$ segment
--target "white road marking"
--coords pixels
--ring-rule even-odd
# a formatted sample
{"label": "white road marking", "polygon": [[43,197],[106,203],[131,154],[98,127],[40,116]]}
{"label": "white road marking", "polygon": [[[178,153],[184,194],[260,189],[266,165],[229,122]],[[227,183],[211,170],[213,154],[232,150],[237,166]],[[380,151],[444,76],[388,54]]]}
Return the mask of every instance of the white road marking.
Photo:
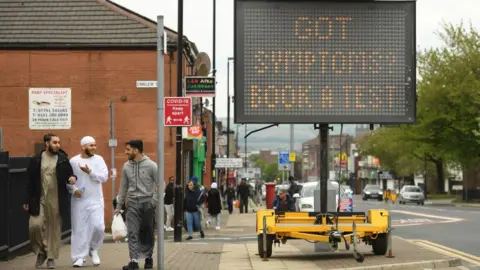
{"label": "white road marking", "polygon": [[417,216],[423,217],[436,219],[440,219],[445,220],[441,223],[449,223],[462,221],[465,219],[449,217],[433,215],[420,213],[407,211],[401,210],[390,210],[390,212],[403,214]]}
{"label": "white road marking", "polygon": [[415,244],[429,249],[448,256],[456,257],[460,259],[471,263],[475,265],[480,265],[480,257],[470,254],[451,248],[435,243],[426,240],[416,239],[411,240],[403,239]]}

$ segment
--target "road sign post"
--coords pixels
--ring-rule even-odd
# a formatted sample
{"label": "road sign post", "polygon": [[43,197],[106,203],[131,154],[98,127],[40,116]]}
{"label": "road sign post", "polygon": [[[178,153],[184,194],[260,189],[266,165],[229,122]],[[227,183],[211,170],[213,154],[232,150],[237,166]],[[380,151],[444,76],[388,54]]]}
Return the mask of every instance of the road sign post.
{"label": "road sign post", "polygon": [[[158,233],[157,242],[157,257],[158,261],[157,270],[165,270],[164,243],[165,234],[164,229],[164,183],[164,168],[165,164],[164,155],[165,150],[164,147],[164,125],[158,123],[157,128],[157,164],[158,168],[157,173],[157,178],[159,185],[157,187],[157,203],[156,207],[157,221],[157,229]],[[164,53],[166,49],[164,46],[164,42],[167,38],[164,29],[164,19],[161,15],[157,17],[157,78],[159,83],[157,86],[157,121],[159,122],[161,117],[164,116],[165,102],[164,96],[165,91],[164,86]],[[162,107],[162,98],[164,102]]]}
{"label": "road sign post", "polygon": [[164,126],[178,127],[191,126],[192,124],[192,97],[164,97]]}

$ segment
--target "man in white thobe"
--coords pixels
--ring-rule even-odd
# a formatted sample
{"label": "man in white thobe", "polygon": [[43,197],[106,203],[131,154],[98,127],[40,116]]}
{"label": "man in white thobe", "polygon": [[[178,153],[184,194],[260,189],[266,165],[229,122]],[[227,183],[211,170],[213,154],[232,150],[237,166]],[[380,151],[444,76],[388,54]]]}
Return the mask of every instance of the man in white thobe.
{"label": "man in white thobe", "polygon": [[92,264],[96,266],[100,265],[100,260],[98,252],[103,243],[105,226],[104,221],[104,202],[102,186],[108,179],[108,169],[104,160],[101,156],[95,154],[96,150],[96,143],[94,137],[86,136],[81,141],[82,152],[70,160],[73,171],[78,180],[75,185],[69,185],[69,190],[72,194],[71,203],[71,218],[72,224],[71,247],[71,255],[74,267],[82,267],[86,262],[85,257],[90,256],[92,260]]}

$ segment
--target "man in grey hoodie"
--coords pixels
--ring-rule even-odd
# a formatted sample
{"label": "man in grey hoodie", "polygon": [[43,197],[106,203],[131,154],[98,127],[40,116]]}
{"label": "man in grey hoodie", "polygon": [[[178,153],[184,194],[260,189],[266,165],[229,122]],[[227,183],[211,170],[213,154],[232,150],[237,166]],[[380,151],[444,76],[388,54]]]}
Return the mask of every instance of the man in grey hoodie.
{"label": "man in grey hoodie", "polygon": [[125,202],[125,197],[128,197],[126,216],[128,232],[128,241],[130,260],[129,264],[123,267],[124,270],[135,270],[139,269],[138,261],[141,257],[145,257],[145,262],[144,269],[153,269],[153,260],[152,258],[155,240],[154,235],[154,229],[155,207],[157,200],[157,192],[159,185],[159,179],[157,179],[157,164],[153,161],[143,154],[143,142],[140,140],[132,140],[126,143],[126,153],[128,160],[123,167],[118,199],[115,211],[115,215],[119,214],[121,209]]}

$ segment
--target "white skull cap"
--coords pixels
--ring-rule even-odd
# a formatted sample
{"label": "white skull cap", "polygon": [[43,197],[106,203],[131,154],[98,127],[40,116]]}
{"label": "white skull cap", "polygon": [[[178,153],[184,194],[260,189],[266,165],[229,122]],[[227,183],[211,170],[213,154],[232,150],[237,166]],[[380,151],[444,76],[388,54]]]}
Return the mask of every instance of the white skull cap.
{"label": "white skull cap", "polygon": [[86,136],[82,138],[81,142],[81,146],[92,143],[95,143],[95,139],[93,137],[89,136]]}

